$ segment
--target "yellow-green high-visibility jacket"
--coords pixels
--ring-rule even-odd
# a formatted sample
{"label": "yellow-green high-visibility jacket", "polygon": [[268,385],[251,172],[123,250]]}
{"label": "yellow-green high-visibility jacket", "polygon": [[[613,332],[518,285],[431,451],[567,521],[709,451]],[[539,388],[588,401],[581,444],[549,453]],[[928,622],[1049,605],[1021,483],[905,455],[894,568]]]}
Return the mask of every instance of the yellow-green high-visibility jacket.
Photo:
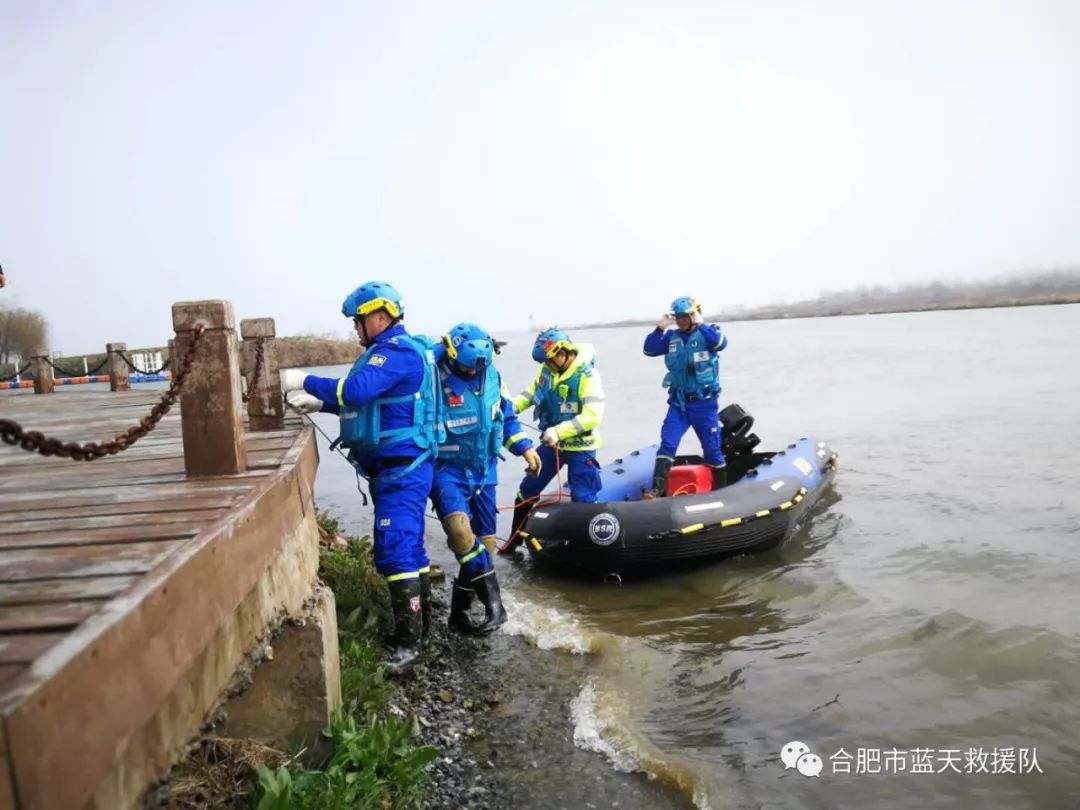
{"label": "yellow-green high-visibility jacket", "polygon": [[557,376],[543,363],[535,378],[513,401],[515,413],[520,413],[532,406],[541,431],[556,426],[560,442],[559,451],[576,451],[595,450],[603,445],[597,429],[603,416],[605,405],[605,397],[600,376],[595,364],[595,348],[590,344],[577,344],[577,353],[567,370]]}

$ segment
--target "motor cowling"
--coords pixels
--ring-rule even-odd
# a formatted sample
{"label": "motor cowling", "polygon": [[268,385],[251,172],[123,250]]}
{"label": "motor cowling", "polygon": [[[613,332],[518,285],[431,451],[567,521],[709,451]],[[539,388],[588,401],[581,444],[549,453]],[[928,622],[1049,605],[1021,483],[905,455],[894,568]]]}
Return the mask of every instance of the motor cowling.
{"label": "motor cowling", "polygon": [[719,417],[723,430],[722,451],[725,456],[750,455],[761,439],[750,431],[754,423],[754,418],[735,402],[720,410]]}

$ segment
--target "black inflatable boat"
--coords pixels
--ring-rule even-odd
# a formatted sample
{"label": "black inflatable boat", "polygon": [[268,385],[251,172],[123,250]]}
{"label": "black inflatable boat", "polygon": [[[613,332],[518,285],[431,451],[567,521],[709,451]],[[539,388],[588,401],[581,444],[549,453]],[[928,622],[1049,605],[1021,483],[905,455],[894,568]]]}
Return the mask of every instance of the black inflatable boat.
{"label": "black inflatable boat", "polygon": [[602,472],[603,486],[597,503],[582,504],[541,499],[520,533],[534,562],[540,569],[618,579],[646,575],[731,556],[767,551],[782,544],[836,473],[837,455],[825,442],[803,437],[778,451],[758,452],[759,437],[749,432],[754,420],[737,405],[730,405],[721,412],[729,484],[711,491],[711,477],[700,456],[678,456],[669,479],[669,496],[643,501],[642,494],[650,486],[657,447],[653,444],[605,466]]}

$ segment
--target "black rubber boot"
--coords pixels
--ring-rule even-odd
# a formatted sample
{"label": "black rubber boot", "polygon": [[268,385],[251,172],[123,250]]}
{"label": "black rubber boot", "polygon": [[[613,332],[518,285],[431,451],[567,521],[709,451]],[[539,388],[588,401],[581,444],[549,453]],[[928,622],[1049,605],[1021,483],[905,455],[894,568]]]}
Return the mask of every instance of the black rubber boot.
{"label": "black rubber boot", "polygon": [[515,499],[510,538],[512,542],[506,545],[499,553],[508,553],[513,551],[524,539],[519,532],[525,525],[533,507],[533,501],[525,502],[520,496]]}
{"label": "black rubber boot", "polygon": [[650,499],[662,497],[666,494],[667,484],[667,480],[673,463],[672,459],[658,456],[655,461],[653,476],[652,488],[643,495],[643,499]]}
{"label": "black rubber boot", "polygon": [[431,644],[433,606],[432,579],[430,571],[419,575],[421,605],[422,627],[420,644],[422,649],[426,649]]}
{"label": "black rubber boot", "polygon": [[507,615],[501,599],[500,589],[494,568],[491,571],[476,578],[473,582],[476,592],[486,609],[486,616],[484,622],[476,626],[473,632],[479,635],[489,634],[507,621]]}
{"label": "black rubber boot", "polygon": [[469,611],[476,596],[476,591],[472,588],[464,586],[459,579],[454,579],[448,624],[451,629],[466,633],[473,633],[476,629],[476,624],[469,615]]}
{"label": "black rubber boot", "polygon": [[711,467],[712,483],[712,489],[714,490],[719,489],[727,485],[727,474],[726,465],[724,465]]}
{"label": "black rubber boot", "polygon": [[394,620],[394,628],[393,649],[385,661],[391,674],[397,675],[407,673],[419,657],[421,637],[423,630],[421,586],[419,578],[392,581],[388,585]]}

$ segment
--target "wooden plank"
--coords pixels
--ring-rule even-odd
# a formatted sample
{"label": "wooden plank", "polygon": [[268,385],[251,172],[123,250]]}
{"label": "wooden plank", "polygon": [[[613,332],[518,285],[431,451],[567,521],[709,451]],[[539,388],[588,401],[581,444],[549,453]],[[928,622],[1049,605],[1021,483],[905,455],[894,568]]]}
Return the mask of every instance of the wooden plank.
{"label": "wooden plank", "polygon": [[5,684],[9,682],[25,670],[27,665],[23,664],[5,664],[0,666],[0,690],[2,690]]}
{"label": "wooden plank", "polygon": [[[23,485],[41,484],[48,481],[70,479],[82,480],[90,476],[104,475],[113,478],[164,473],[184,475],[184,462],[181,456],[143,458],[136,456],[127,457],[119,456],[114,459],[78,463],[64,459],[51,466],[43,464],[31,465],[21,468],[18,477]],[[256,450],[252,454],[264,468],[268,465],[279,466],[282,450]]]}
{"label": "wooden plank", "polygon": [[66,637],[64,633],[35,633],[37,634],[0,635],[0,665],[7,664],[29,664],[35,660]]}
{"label": "wooden plank", "polygon": [[0,541],[0,580],[7,579],[2,567],[5,551],[66,548],[72,550],[91,547],[140,543],[180,541],[196,536],[200,527],[198,523],[185,522],[177,524],[151,525],[139,525],[88,529],[70,528],[60,530],[6,535]]}
{"label": "wooden plank", "polygon": [[22,477],[0,477],[0,491],[21,496],[25,493],[36,493],[40,495],[52,495],[58,499],[70,493],[85,494],[89,492],[101,492],[103,498],[120,489],[137,495],[141,493],[152,496],[162,487],[181,485],[189,491],[213,491],[221,487],[255,485],[267,475],[267,471],[251,471],[238,476],[189,479],[182,473],[175,472],[152,475],[129,476],[121,481],[99,476],[80,479],[56,478],[51,482],[47,477],[38,482],[36,488],[28,485]]}
{"label": "wooden plank", "polygon": [[99,600],[115,596],[128,590],[136,581],[137,577],[133,575],[115,575],[110,576],[63,579],[44,579],[25,582],[0,582],[0,606],[34,605],[58,601],[81,600]]}
{"label": "wooden plank", "polygon": [[109,609],[88,618],[64,642],[38,661],[31,672],[18,679],[19,693],[0,695],[0,711],[6,719],[19,791],[42,807],[79,807],[86,801],[131,738],[150,718],[229,615],[258,580],[286,537],[310,511],[317,454],[311,431],[303,431],[287,455],[294,463],[276,472],[225,521],[184,544],[149,575],[142,578],[126,595],[110,602]]}
{"label": "wooden plank", "polygon": [[36,630],[47,630],[56,631],[73,628],[99,610],[104,603],[100,601],[79,601],[77,602],[58,602],[32,605],[0,606],[0,633],[26,632]]}
{"label": "wooden plank", "polygon": [[0,572],[5,582],[15,582],[58,577],[89,577],[106,575],[146,573],[166,558],[182,541],[178,540],[162,540],[158,542],[134,542],[105,545],[69,546],[50,548],[6,549],[0,550]]}
{"label": "wooden plank", "polygon": [[[0,810],[15,810],[18,806],[15,791],[13,770],[7,743],[6,732],[3,723],[0,723]],[[0,675],[0,689],[5,681],[2,675]]]}
{"label": "wooden plank", "polygon": [[[4,521],[33,520],[46,520],[66,517],[156,514],[194,510],[209,510],[226,509],[238,502],[242,497],[235,493],[185,493],[181,491],[170,495],[149,496],[144,494],[128,493],[128,499],[121,499],[126,490],[121,489],[106,499],[89,497],[59,499],[38,496],[20,498],[18,502],[0,504],[0,530],[7,531]],[[242,487],[241,492],[246,493],[251,491],[252,487]]]}
{"label": "wooden plank", "polygon": [[101,528],[159,526],[186,524],[197,526],[223,517],[228,510],[223,507],[209,509],[196,509],[192,508],[170,511],[146,511],[116,514],[104,515],[86,515],[78,514],[71,516],[39,517],[20,521],[19,516],[10,516],[3,526],[3,533],[0,537],[0,547],[6,546],[15,536],[35,533],[68,532]]}
{"label": "wooden plank", "polygon": [[[174,458],[183,458],[183,449],[178,433],[152,441],[147,436],[125,451],[88,462],[54,457],[45,457],[12,447],[9,453],[0,453],[0,469],[39,467],[46,465],[71,465],[80,466],[90,464],[97,468],[106,467],[135,458],[140,460]],[[260,433],[248,434],[254,451],[285,451],[291,446],[291,438],[284,436],[270,436]],[[68,441],[82,443],[112,439],[117,432],[123,432],[123,426],[118,425],[88,435],[59,431],[55,437]],[[48,432],[48,428],[41,428],[42,432]]]}

